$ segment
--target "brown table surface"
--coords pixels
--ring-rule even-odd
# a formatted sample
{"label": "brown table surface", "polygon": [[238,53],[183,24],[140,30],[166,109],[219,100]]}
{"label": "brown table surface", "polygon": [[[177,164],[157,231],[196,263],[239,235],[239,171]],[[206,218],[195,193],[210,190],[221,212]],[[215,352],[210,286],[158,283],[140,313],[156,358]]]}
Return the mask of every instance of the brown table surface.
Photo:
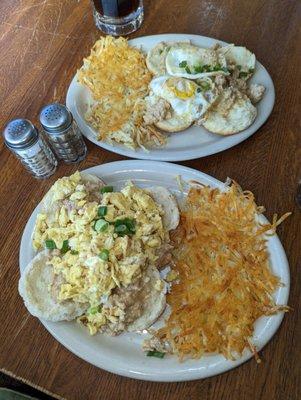
{"label": "brown table surface", "polygon": [[[276,104],[270,119],[254,136],[237,146],[217,155],[182,163],[224,180],[229,176],[235,179],[246,189],[253,190],[260,204],[266,205],[268,218],[275,212],[282,213],[292,210],[293,214],[278,230],[290,263],[292,282],[289,303],[295,310],[286,316],[278,332],[262,352],[263,362],[260,366],[253,360],[225,374],[207,379],[183,383],[157,383],[138,381],[117,376],[99,369],[81,360],[60,345],[43,327],[39,321],[28,314],[18,294],[17,287],[19,276],[18,257],[20,240],[24,226],[34,208],[55,180],[76,170],[124,158],[88,143],[89,155],[80,165],[68,166],[61,164],[54,176],[44,181],[37,181],[29,175],[11,153],[1,144],[0,170],[1,174],[1,249],[0,290],[1,302],[0,325],[0,370],[52,393],[58,398],[77,399],[190,399],[284,399],[296,400],[301,398],[301,362],[301,318],[300,221],[300,213],[294,201],[298,181],[301,177],[300,164],[301,157],[297,107],[300,90],[300,2],[291,0],[214,0],[166,1],[146,1],[146,16],[142,28],[133,36],[172,32],[200,34],[247,46],[270,72],[276,86]],[[21,116],[36,122],[41,106],[54,100],[64,102],[66,91],[73,75],[99,34],[93,23],[89,0],[1,0],[0,5],[0,110],[2,127],[10,118]]]}

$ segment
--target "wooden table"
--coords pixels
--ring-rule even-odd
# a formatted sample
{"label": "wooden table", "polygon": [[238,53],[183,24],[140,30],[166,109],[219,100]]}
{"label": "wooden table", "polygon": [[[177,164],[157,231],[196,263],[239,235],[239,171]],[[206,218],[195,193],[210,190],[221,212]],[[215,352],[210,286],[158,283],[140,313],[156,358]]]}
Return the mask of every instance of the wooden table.
{"label": "wooden table", "polygon": [[[92,399],[137,399],[154,400],[241,399],[296,400],[301,398],[301,339],[301,318],[300,211],[294,201],[298,181],[301,177],[301,158],[299,118],[297,106],[300,89],[300,2],[292,0],[208,0],[172,1],[146,1],[146,15],[143,27],[133,36],[172,32],[200,34],[247,46],[267,68],[273,78],[276,89],[276,103],[273,113],[265,125],[252,137],[234,148],[213,156],[183,163],[223,180],[230,176],[255,193],[260,204],[266,205],[269,217],[275,212],[293,211],[293,215],[279,229],[279,234],[288,256],[291,269],[292,283],[289,303],[295,310],[285,316],[282,326],[262,353],[263,363],[259,365],[253,360],[223,375],[200,381],[166,384],[137,381],[117,376],[98,369],[79,359],[60,345],[43,327],[39,321],[28,314],[18,294],[17,285],[19,277],[18,256],[20,239],[25,224],[33,209],[46,191],[57,178],[71,173],[76,170],[124,158],[88,143],[89,154],[85,161],[75,166],[60,165],[55,175],[48,180],[40,181],[33,179],[1,142],[0,170],[1,174],[1,247],[0,292],[1,300],[0,333],[0,369],[5,372],[53,394],[57,398],[85,400]],[[94,26],[89,0],[1,0],[0,5],[0,110],[2,127],[12,117],[23,116],[35,122],[41,106],[53,101],[64,101],[69,82],[99,34]]]}

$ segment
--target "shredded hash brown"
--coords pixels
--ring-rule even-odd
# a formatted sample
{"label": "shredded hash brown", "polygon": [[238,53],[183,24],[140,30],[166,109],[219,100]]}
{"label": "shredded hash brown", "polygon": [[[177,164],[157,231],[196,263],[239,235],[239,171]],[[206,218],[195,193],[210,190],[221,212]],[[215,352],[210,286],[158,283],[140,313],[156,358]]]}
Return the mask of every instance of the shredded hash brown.
{"label": "shredded hash brown", "polygon": [[171,313],[166,322],[165,326],[156,332],[155,337],[170,346],[172,351],[182,360],[186,358],[199,358],[205,353],[219,353],[232,360],[240,356],[244,348],[249,348],[259,362],[256,350],[251,341],[254,330],[254,322],[261,316],[274,314],[280,311],[288,311],[288,307],[274,304],[273,293],[281,284],[270,268],[266,235],[274,235],[277,226],[291,213],[286,214],[278,220],[276,214],[271,224],[261,224],[258,220],[258,215],[264,211],[263,207],[258,207],[251,192],[243,191],[235,182],[225,192],[207,187],[193,186],[189,191],[186,210],[181,214],[181,223],[173,234],[175,268],[180,279],[173,285],[167,300],[171,308]]}
{"label": "shredded hash brown", "polygon": [[129,45],[126,39],[107,36],[97,41],[92,48],[89,57],[85,58],[83,66],[78,72],[78,81],[89,89],[95,102],[87,111],[85,118],[98,132],[98,139],[118,142],[132,148],[165,144],[165,138],[152,127],[142,126],[142,116],[144,109],[142,101],[148,93],[148,85],[152,77],[146,66],[145,57],[141,51]]}

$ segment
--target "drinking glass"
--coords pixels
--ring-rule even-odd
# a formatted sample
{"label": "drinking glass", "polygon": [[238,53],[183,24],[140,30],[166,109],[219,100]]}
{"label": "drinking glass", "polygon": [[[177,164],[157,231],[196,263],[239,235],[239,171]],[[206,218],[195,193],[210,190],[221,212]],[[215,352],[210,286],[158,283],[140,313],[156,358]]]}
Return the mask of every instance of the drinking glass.
{"label": "drinking glass", "polygon": [[91,0],[93,8],[93,12],[95,23],[98,29],[107,34],[114,35],[114,36],[127,35],[137,30],[142,24],[144,14],[143,5],[143,0]]}

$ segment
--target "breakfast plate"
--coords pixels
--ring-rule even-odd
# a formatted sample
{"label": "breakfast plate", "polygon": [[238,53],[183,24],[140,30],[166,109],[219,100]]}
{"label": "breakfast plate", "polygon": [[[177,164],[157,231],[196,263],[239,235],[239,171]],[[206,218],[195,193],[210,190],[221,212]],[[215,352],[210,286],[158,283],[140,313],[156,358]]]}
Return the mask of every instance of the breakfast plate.
{"label": "breakfast plate", "polygon": [[[103,334],[89,336],[81,325],[75,322],[52,322],[41,320],[42,323],[54,338],[76,355],[90,363],[98,367],[117,374],[142,380],[161,381],[183,381],[204,378],[224,372],[238,366],[253,356],[249,350],[244,350],[242,357],[234,361],[227,360],[221,355],[211,354],[205,356],[198,360],[187,360],[180,363],[175,357],[170,355],[163,359],[148,357],[140,350],[144,335],[133,333],[126,333],[114,337]],[[223,189],[225,185],[221,182],[201,172],[182,166],[159,162],[134,160],[114,162],[93,167],[84,171],[102,178],[108,184],[119,190],[129,179],[142,188],[159,185],[167,188],[177,197],[180,205],[185,193],[179,188],[179,175],[183,181],[196,180],[211,187]],[[274,274],[278,276],[283,284],[275,291],[274,296],[276,304],[286,304],[288,299],[290,281],[288,264],[284,250],[277,235],[268,237],[268,247],[270,255],[271,267]],[[256,321],[253,343],[260,350],[272,337],[278,329],[283,318],[283,312],[271,316],[263,317]],[[38,205],[29,219],[23,233],[20,250],[20,268],[22,272],[34,256],[34,251],[30,245],[33,229],[40,205]],[[260,222],[267,222],[264,216],[260,216]]]}
{"label": "breakfast plate", "polygon": [[[84,116],[87,109],[87,105],[91,100],[89,90],[77,82],[77,75],[75,75],[68,89],[66,101],[67,106],[71,111],[81,130],[86,138],[98,146],[110,151],[132,158],[145,159],[163,161],[181,161],[203,157],[220,152],[232,147],[245,140],[256,132],[265,122],[271,113],[273,108],[275,97],[274,85],[270,76],[262,64],[257,61],[254,75],[250,80],[251,83],[259,83],[264,85],[266,89],[264,97],[256,106],[258,113],[257,117],[250,127],[239,133],[227,136],[222,136],[209,132],[205,128],[197,126],[192,126],[181,132],[175,133],[168,136],[167,144],[159,148],[153,148],[148,151],[142,149],[132,150],[122,145],[117,143],[113,145],[96,139],[95,132],[93,128],[86,122]],[[128,43],[146,52],[158,43],[162,41],[176,41],[191,40],[192,44],[204,47],[210,47],[216,43],[227,46],[226,42],[202,36],[182,34],[164,34],[160,35],[148,36],[132,39]]]}

